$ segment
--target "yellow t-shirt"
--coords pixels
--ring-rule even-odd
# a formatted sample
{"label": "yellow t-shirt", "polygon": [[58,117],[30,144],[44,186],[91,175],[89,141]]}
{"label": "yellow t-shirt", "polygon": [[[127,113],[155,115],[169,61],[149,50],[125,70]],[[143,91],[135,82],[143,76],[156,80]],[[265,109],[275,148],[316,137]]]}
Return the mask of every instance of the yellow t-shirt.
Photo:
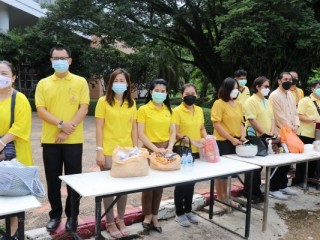
{"label": "yellow t-shirt", "polygon": [[148,104],[142,106],[138,109],[137,122],[139,123],[143,123],[145,126],[145,132],[144,132],[151,142],[162,142],[169,141],[170,135],[170,131],[171,119],[172,117],[170,112],[167,107],[163,104],[161,109],[158,109],[151,100],[147,103]]}
{"label": "yellow t-shirt", "polygon": [[[244,111],[245,118],[247,119],[246,124],[246,128],[251,125],[248,119],[255,119],[266,133],[269,133],[272,129],[272,122],[274,118],[272,107],[270,103],[265,99],[261,99],[257,94],[253,94],[246,102],[243,109]],[[256,132],[258,136],[261,134],[256,131]]]}
{"label": "yellow t-shirt", "polygon": [[250,96],[250,92],[248,87],[246,86],[244,86],[243,92],[240,92],[239,90],[239,94],[236,100],[238,102],[242,104],[242,106],[244,105],[246,101]]}
{"label": "yellow t-shirt", "polygon": [[[201,139],[201,125],[204,124],[204,119],[203,110],[199,107],[194,105],[194,112],[192,112],[185,107],[183,103],[180,103],[182,104],[173,109],[172,122],[173,123],[179,126],[179,133],[187,136],[191,139],[196,141]],[[192,152],[195,153],[199,152],[198,148],[197,147],[192,145]]]}
{"label": "yellow t-shirt", "polygon": [[[227,131],[231,136],[236,137],[241,137],[241,125],[243,122],[243,112],[241,104],[239,104],[236,100],[234,106],[232,106],[226,102],[221,99],[219,99],[215,101],[211,110],[211,121],[214,122],[220,122],[221,126],[225,129],[223,130]],[[214,136],[216,136],[217,140],[226,140],[225,138],[220,135],[216,129],[214,129]]]}
{"label": "yellow t-shirt", "polygon": [[23,164],[28,166],[33,165],[30,137],[32,120],[30,103],[23,93],[17,92],[16,97],[14,115],[14,122],[10,129],[11,107],[11,97],[4,100],[0,102],[0,135],[3,136],[8,132],[17,137],[14,143],[16,151],[16,158]]}
{"label": "yellow t-shirt", "polygon": [[117,145],[124,147],[133,147],[132,134],[132,122],[137,119],[137,113],[136,104],[134,101],[134,105],[128,109],[128,102],[125,100],[121,106],[120,103],[116,98],[114,105],[110,106],[106,99],[105,95],[104,97],[100,97],[97,103],[95,111],[95,117],[98,118],[104,119],[103,140],[103,151],[104,155],[112,155],[112,152]]}
{"label": "yellow t-shirt", "polygon": [[[46,78],[39,81],[37,85],[35,96],[36,107],[45,107],[47,111],[59,119],[66,121],[71,121],[79,109],[80,104],[89,104],[90,99],[89,96],[89,90],[87,82],[84,78],[70,73],[65,78],[58,78],[54,74]],[[41,143],[55,143],[55,139],[61,130],[55,125],[50,124],[43,120]],[[81,121],[77,126],[74,132],[70,134],[63,144],[68,144],[83,143],[84,138],[83,135],[83,122]]]}
{"label": "yellow t-shirt", "polygon": [[[317,101],[316,102],[320,108],[320,100],[318,100],[312,96],[312,93],[311,95],[303,98],[299,101],[298,108],[298,114],[304,115],[312,119],[314,118],[318,118],[320,117],[316,107],[313,101]],[[310,122],[305,122],[300,120],[300,126],[298,130],[298,135],[301,135],[306,137],[315,138],[315,127],[316,123]]]}
{"label": "yellow t-shirt", "polygon": [[303,90],[297,87],[296,86],[296,90],[291,90],[290,88],[290,91],[292,94],[295,100],[296,104],[297,106],[299,102],[303,97],[304,99],[304,94]]}

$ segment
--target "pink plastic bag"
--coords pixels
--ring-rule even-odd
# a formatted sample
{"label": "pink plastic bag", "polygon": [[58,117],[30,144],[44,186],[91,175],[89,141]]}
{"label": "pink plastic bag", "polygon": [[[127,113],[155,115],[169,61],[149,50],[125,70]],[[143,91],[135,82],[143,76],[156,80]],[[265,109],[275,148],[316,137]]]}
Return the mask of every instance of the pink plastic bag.
{"label": "pink plastic bag", "polygon": [[204,145],[205,146],[201,149],[204,160],[205,158],[208,162],[212,163],[215,163],[219,161],[220,157],[219,151],[215,137],[211,135],[208,135],[206,138]]}

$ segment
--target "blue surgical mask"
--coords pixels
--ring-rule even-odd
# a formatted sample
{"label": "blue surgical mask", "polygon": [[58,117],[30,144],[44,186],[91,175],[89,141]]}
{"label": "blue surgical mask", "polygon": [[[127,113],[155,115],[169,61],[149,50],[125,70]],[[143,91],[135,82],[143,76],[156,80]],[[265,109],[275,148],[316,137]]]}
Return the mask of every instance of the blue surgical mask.
{"label": "blue surgical mask", "polygon": [[316,88],[318,89],[315,89],[315,93],[319,98],[320,96],[320,88]]}
{"label": "blue surgical mask", "polygon": [[63,73],[67,71],[68,71],[69,67],[69,65],[68,60],[56,60],[52,61],[52,67],[55,71],[55,72],[59,73]]}
{"label": "blue surgical mask", "polygon": [[127,89],[127,85],[124,83],[115,83],[117,82],[113,83],[112,88],[113,91],[117,94],[123,94]]}
{"label": "blue surgical mask", "polygon": [[166,93],[162,93],[153,91],[152,94],[152,100],[156,103],[164,103],[162,102],[166,99],[167,95]]}
{"label": "blue surgical mask", "polygon": [[238,80],[239,85],[241,86],[245,86],[247,84],[247,80],[245,79],[241,79],[243,80]]}

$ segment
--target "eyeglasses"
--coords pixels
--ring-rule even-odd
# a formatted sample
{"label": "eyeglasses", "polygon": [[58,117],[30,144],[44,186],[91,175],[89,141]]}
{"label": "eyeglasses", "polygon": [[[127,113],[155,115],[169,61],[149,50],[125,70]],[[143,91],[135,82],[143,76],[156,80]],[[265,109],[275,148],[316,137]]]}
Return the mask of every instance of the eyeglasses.
{"label": "eyeglasses", "polygon": [[55,60],[67,60],[71,57],[53,57],[50,59]]}

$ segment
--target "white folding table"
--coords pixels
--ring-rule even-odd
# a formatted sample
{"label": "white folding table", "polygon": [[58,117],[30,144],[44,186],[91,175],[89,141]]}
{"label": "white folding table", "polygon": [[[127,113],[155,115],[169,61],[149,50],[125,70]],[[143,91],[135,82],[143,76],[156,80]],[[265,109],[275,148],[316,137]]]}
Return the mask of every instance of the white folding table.
{"label": "white folding table", "polygon": [[[258,166],[222,157],[218,163],[210,163],[196,160],[194,166],[186,170],[168,171],[157,171],[150,169],[149,176],[126,178],[112,178],[109,171],[95,172],[61,176],[60,179],[66,183],[73,191],[75,191],[83,197],[94,196],[95,198],[96,209],[95,238],[100,240],[101,234],[100,226],[101,220],[101,202],[104,197],[117,196],[151,189],[174,186],[176,185],[207,180],[211,180],[210,191],[210,199],[209,218],[212,219],[213,215],[213,207],[214,201],[213,197],[214,189],[214,178],[219,177],[223,177],[241,173],[250,173],[252,179],[252,170],[260,168]],[[240,210],[246,214],[245,231],[245,237],[249,238],[250,226],[251,204],[247,204],[246,211]],[[74,217],[73,230],[73,238],[81,239],[76,234],[76,229],[75,218]],[[74,202],[74,194],[72,194],[72,202]],[[248,197],[251,199],[251,190]],[[72,214],[74,214],[74,208],[72,208]],[[117,201],[117,197],[113,203],[113,204]],[[105,211],[107,212],[113,205]],[[226,205],[231,206],[230,204],[226,203]]]}
{"label": "white folding table", "polygon": [[[28,195],[24,196],[20,196],[12,197],[4,196],[0,196],[0,219],[5,219],[6,225],[6,231],[5,231],[8,235],[10,232],[10,218],[13,217],[18,217],[18,238],[19,240],[23,240],[25,239],[24,234],[24,229],[25,211],[27,211],[41,206],[40,202],[32,195]],[[4,233],[3,231],[2,234]]]}
{"label": "white folding table", "polygon": [[[291,153],[270,154],[264,157],[259,156],[249,157],[241,157],[235,154],[228,155],[224,155],[224,157],[243,162],[254,164],[261,167],[266,167],[265,193],[265,198],[263,212],[263,223],[262,229],[263,233],[267,228],[268,216],[269,191],[270,181],[270,176],[271,168],[283,166],[298,163],[307,162],[316,160],[320,160],[320,152],[312,151],[307,151],[309,152],[299,154]],[[308,165],[306,168],[306,174],[304,184],[304,188],[306,189],[307,182],[307,178],[308,174],[307,175]]]}

